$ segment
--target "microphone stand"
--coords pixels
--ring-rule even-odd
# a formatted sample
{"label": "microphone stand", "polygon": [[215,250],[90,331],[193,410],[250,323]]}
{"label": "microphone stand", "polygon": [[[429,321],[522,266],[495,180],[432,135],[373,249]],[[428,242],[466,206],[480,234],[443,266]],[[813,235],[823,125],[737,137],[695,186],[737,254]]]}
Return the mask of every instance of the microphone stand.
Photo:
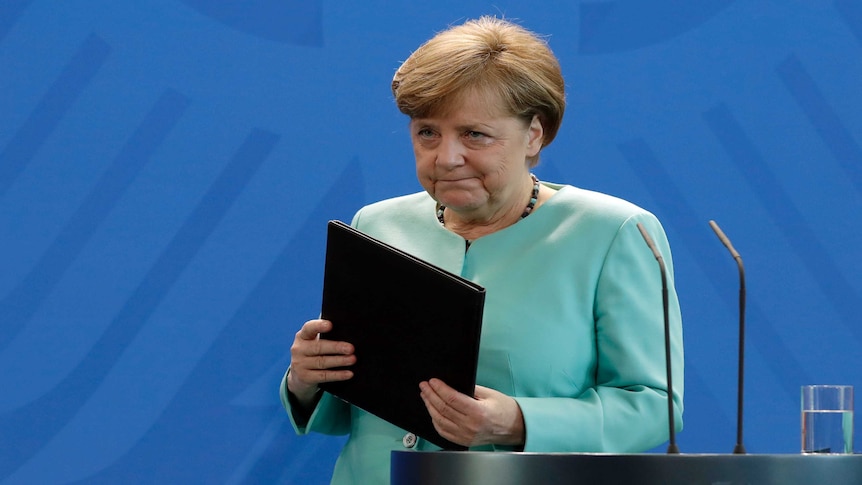
{"label": "microphone stand", "polygon": [[745,307],[746,296],[745,283],[745,274],[742,259],[729,240],[715,221],[710,220],[709,224],[719,239],[728,250],[737,263],[739,275],[739,326],[738,373],[738,391],[737,414],[737,440],[733,452],[735,454],[747,454],[743,442],[743,401],[744,379]]}
{"label": "microphone stand", "polygon": [[667,396],[669,431],[669,444],[667,450],[667,454],[679,454],[680,452],[676,443],[675,432],[675,422],[673,408],[672,365],[671,361],[670,338],[667,279],[665,265],[661,255],[645,228],[641,223],[636,223],[638,228],[647,245],[653,253],[659,265],[662,283],[663,312],[664,316],[664,331],[665,349],[667,388],[668,398]]}

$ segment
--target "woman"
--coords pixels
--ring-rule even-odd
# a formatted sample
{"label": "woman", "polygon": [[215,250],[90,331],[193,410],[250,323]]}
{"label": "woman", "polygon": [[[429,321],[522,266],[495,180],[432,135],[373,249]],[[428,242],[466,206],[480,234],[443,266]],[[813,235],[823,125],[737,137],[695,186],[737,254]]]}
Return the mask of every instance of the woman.
{"label": "woman", "polygon": [[[667,412],[661,283],[656,262],[636,226],[640,221],[652,235],[670,270],[670,316],[673,350],[675,423],[681,428],[682,400],[682,345],[680,313],[673,284],[669,247],[662,227],[653,215],[621,199],[568,186],[538,181],[531,173],[542,149],[555,138],[565,107],[563,81],[558,62],[544,41],[521,27],[500,19],[486,17],[443,31],[418,49],[397,71],[391,86],[399,109],[409,117],[418,179],[425,191],[364,206],[353,219],[353,227],[486,287],[486,298],[475,396],[462,395],[436,378],[419,384],[418,390],[439,433],[448,440],[479,450],[634,452],[648,450],[667,439]],[[390,451],[397,449],[431,450],[436,447],[319,390],[318,383],[351,379],[350,367],[356,360],[351,343],[326,340],[326,334],[337,322],[310,320],[301,327],[291,348],[291,363],[280,388],[282,400],[298,433],[350,434],[334,470],[333,483],[388,483]]]}

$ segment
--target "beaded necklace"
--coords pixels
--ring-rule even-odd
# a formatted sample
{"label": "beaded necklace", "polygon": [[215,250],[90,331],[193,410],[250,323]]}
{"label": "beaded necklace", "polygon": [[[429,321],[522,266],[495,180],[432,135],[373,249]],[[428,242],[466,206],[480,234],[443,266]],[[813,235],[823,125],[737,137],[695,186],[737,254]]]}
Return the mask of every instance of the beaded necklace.
{"label": "beaded necklace", "polygon": [[[540,183],[537,177],[531,173],[530,175],[533,181],[533,187],[529,201],[523,213],[521,214],[520,219],[527,217],[532,212],[536,205],[540,188]],[[441,204],[438,208],[436,214],[437,218],[440,223],[445,225],[444,218],[444,212],[447,207]]]}

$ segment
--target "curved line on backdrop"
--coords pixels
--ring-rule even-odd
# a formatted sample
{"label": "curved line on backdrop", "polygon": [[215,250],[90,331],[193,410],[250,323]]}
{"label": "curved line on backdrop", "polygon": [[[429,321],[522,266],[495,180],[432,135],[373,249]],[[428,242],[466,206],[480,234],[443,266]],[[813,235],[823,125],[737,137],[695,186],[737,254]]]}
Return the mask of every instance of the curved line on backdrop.
{"label": "curved line on backdrop", "polygon": [[323,46],[322,9],[321,0],[182,0],[182,2],[202,14],[232,29],[266,40],[303,46]]}
{"label": "curved line on backdrop", "polygon": [[[679,228],[678,237],[690,248],[691,254],[700,254],[703,248],[714,247],[713,235],[706,224],[709,217],[699,215],[688,202],[682,192],[648,144],[642,139],[635,139],[617,146],[623,155],[661,209],[661,216],[667,223],[668,227]],[[797,379],[804,378],[807,374],[803,366],[793,357],[793,353],[785,346],[770,320],[756,302],[749,302],[748,309],[751,321],[757,323],[748,327],[752,336],[749,340],[766,358],[767,363],[789,398],[796,399],[798,394]],[[719,286],[715,275],[721,274],[725,269],[718,258],[710,258],[699,257],[694,258],[704,274],[707,281],[715,287],[716,293],[723,296],[726,304],[732,309],[732,314],[736,314],[738,303],[735,293]],[[728,328],[728,337],[733,339],[735,327],[729,321]]]}
{"label": "curved line on backdrop", "polygon": [[[258,386],[262,376],[270,376],[274,365],[285,361],[293,336],[303,322],[320,311],[322,280],[327,221],[335,218],[349,221],[355,211],[365,202],[364,173],[360,163],[354,159],[343,171],[305,219],[225,326],[149,430],[128,450],[108,467],[93,477],[95,483],[122,483],[160,473],[159,478],[170,482],[201,481],[201,477],[183,476],[184,471],[209,470],[215,482],[235,472],[244,464],[246,469],[255,471],[255,479],[261,470],[276,468],[283,471],[285,442],[296,439],[289,424],[269,441],[258,443],[262,433],[271,423],[273,411],[277,409],[287,419],[278,400],[279,373],[262,393],[248,387]],[[201,467],[189,466],[188,460],[197,459],[197,455],[189,456],[188,450],[205,449],[212,443],[221,441],[224,436],[230,436],[236,452],[227,454],[216,464],[203,455]],[[296,272],[298,268],[319,268],[310,274]],[[164,462],[169,457],[176,457],[176,467]],[[226,457],[235,458],[236,462],[226,461]]]}
{"label": "curved line on backdrop", "polygon": [[[849,282],[804,218],[792,198],[784,189],[760,152],[726,105],[722,103],[704,113],[704,118],[731,160],[745,177],[755,195],[777,223],[790,247],[794,250],[801,264],[805,267],[824,295],[842,318],[838,320],[862,344],[862,326],[858,326],[858,313],[855,302],[860,301],[860,296]],[[796,375],[808,378],[799,368]],[[794,399],[798,398],[798,388],[793,390]]]}
{"label": "curved line on backdrop", "polygon": [[[0,444],[0,477],[5,477],[16,470],[35,454],[82,409],[141,329],[235,201],[259,167],[272,151],[279,136],[256,128],[245,140],[164,250],[119,312],[81,362],[54,388],[38,399],[0,418],[0,435],[6,437]],[[169,100],[185,105],[186,99],[177,99],[175,93]]]}
{"label": "curved line on backdrop", "polygon": [[582,2],[579,7],[580,19],[578,53],[589,55],[614,53],[634,50],[652,45],[678,36],[695,29],[710,20],[732,4],[735,0],[655,0],[647,2],[640,0],[613,0],[615,1]]}

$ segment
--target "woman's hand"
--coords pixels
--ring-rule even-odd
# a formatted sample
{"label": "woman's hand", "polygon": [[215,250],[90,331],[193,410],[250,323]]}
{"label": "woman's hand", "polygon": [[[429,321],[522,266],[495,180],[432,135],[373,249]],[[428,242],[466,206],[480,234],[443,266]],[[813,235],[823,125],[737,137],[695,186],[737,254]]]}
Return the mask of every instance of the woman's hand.
{"label": "woman's hand", "polygon": [[307,406],[313,404],[320,383],[347,380],[353,377],[353,372],[349,370],[335,370],[334,368],[352,365],[356,362],[353,345],[346,342],[333,341],[324,339],[320,335],[330,331],[332,327],[332,321],[318,319],[307,321],[297,333],[291,348],[291,360],[287,383],[288,391],[294,395],[300,404]]}
{"label": "woman's hand", "polygon": [[432,419],[435,429],[445,439],[464,446],[473,446],[489,444],[508,445],[523,445],[525,440],[525,430],[523,418],[519,405],[513,398],[487,387],[475,386],[475,399],[457,391],[438,379],[420,383],[421,396]]}

